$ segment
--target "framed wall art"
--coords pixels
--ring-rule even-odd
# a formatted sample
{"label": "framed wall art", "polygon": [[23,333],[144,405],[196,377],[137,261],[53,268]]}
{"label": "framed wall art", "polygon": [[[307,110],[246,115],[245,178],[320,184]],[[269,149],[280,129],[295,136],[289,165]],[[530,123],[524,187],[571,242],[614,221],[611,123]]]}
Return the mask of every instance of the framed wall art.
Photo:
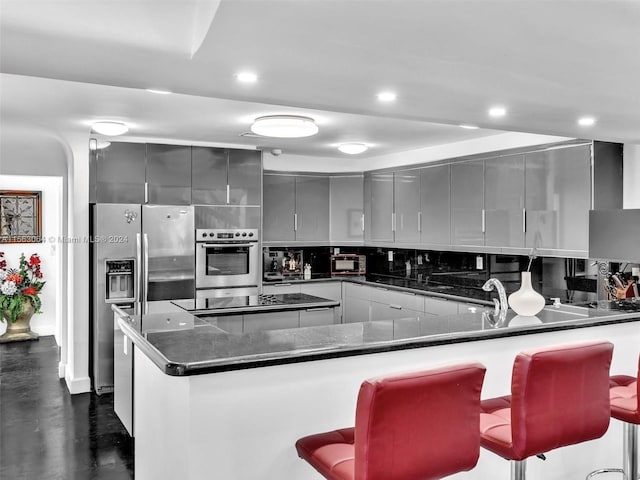
{"label": "framed wall art", "polygon": [[0,190],[0,243],[42,243],[42,207],[41,203],[42,191],[32,191]]}

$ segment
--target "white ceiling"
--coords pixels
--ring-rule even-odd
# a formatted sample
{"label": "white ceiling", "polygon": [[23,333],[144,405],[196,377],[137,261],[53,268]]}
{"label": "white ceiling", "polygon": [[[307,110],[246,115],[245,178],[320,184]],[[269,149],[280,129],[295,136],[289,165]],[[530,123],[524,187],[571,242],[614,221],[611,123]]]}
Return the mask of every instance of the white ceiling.
{"label": "white ceiling", "polygon": [[[102,117],[129,122],[132,137],[282,148],[284,152],[322,157],[349,157],[334,148],[342,141],[359,141],[371,144],[370,156],[484,137],[508,130],[640,144],[640,0],[625,0],[123,0],[0,0],[0,70],[2,74],[0,109],[3,122],[35,123],[61,131],[73,128],[89,129],[91,122]],[[320,134],[306,139],[273,139],[241,137],[255,116],[278,113],[298,113],[316,118]],[[238,84],[233,74],[246,68],[259,74],[259,81],[251,85]],[[399,99],[391,104],[381,104],[374,96],[382,89],[396,90]],[[503,119],[488,118],[486,109],[499,103],[509,110]],[[578,127],[576,119],[591,114],[598,120],[591,128]],[[145,88],[167,88],[176,94],[161,96],[146,92]],[[461,130],[459,123],[479,124],[480,130]]]}

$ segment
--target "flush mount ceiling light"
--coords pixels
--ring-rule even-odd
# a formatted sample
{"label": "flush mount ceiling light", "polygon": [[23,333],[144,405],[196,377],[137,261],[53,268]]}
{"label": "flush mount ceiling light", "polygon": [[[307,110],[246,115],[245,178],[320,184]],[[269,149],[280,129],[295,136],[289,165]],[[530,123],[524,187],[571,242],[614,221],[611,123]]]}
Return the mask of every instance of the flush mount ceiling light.
{"label": "flush mount ceiling light", "polygon": [[93,124],[92,127],[93,131],[100,134],[108,136],[115,136],[124,134],[128,131],[128,127],[125,123],[106,121],[101,121]]}
{"label": "flush mount ceiling light", "polygon": [[364,152],[368,150],[368,146],[362,143],[343,143],[338,146],[338,150],[344,153],[349,154],[359,154]]}
{"label": "flush mount ceiling light", "polygon": [[459,127],[465,129],[478,129],[479,127],[475,125],[465,124],[460,124]]}
{"label": "flush mount ceiling light", "polygon": [[297,138],[315,135],[319,130],[313,119],[308,117],[291,115],[273,115],[260,117],[255,119],[251,127],[252,132],[262,136],[282,138]]}
{"label": "flush mount ceiling light", "polygon": [[594,117],[582,117],[578,119],[578,124],[581,126],[590,126],[594,125],[596,121]]}
{"label": "flush mount ceiling light", "polygon": [[160,95],[167,95],[172,94],[172,92],[168,90],[161,89],[147,88],[146,91],[152,93]]}

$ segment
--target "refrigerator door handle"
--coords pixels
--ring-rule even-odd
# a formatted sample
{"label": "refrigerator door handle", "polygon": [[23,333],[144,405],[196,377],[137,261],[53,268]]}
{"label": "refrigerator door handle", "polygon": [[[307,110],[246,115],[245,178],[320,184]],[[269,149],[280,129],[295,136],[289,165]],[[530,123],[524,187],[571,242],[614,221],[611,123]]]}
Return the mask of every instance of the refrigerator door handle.
{"label": "refrigerator door handle", "polygon": [[141,235],[140,233],[136,233],[136,291],[134,295],[134,301],[141,301],[144,289],[142,275],[142,252]]}
{"label": "refrigerator door handle", "polygon": [[148,292],[148,288],[149,272],[148,268],[149,264],[148,239],[147,233],[143,233],[143,271],[144,279],[143,277],[144,291],[144,296],[142,297],[143,309],[143,313],[146,313],[147,308]]}

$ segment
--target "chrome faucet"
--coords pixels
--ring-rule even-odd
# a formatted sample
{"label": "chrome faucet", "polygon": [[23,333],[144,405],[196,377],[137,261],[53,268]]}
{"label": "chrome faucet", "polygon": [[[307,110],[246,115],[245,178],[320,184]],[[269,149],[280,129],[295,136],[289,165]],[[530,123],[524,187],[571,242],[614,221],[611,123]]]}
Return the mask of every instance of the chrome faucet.
{"label": "chrome faucet", "polygon": [[494,278],[489,278],[482,287],[483,290],[488,292],[494,290],[494,288],[498,292],[499,300],[494,298],[493,300],[495,308],[494,316],[498,317],[497,323],[502,324],[505,322],[508,309],[508,304],[506,292],[502,283],[498,279]]}

